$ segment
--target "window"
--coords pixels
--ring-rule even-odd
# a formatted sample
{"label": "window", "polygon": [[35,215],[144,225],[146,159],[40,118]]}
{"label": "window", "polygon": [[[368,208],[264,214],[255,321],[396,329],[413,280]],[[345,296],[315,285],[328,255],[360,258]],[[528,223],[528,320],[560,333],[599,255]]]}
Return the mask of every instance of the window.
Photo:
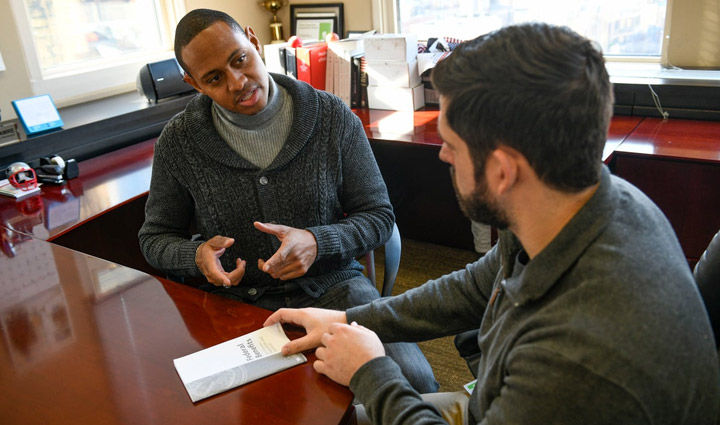
{"label": "window", "polygon": [[145,50],[162,49],[164,43],[163,34],[158,23],[158,8],[153,0],[125,1],[92,1],[24,0],[27,7],[35,46],[41,69],[44,74],[50,74],[57,69],[99,59],[116,57]]}
{"label": "window", "polygon": [[178,14],[183,12],[183,5],[173,0],[11,0],[11,4],[19,30],[29,70],[34,94],[51,94],[59,104],[69,104],[133,89],[139,69],[146,63],[165,59],[171,56],[171,34]]}
{"label": "window", "polygon": [[537,21],[569,26],[579,33],[598,42],[606,56],[625,56],[656,57],[658,62],[662,52],[667,0],[452,0],[448,1],[434,0],[397,0],[396,15],[400,32],[414,33],[422,40],[433,37],[451,37],[461,39],[469,39],[508,25]]}

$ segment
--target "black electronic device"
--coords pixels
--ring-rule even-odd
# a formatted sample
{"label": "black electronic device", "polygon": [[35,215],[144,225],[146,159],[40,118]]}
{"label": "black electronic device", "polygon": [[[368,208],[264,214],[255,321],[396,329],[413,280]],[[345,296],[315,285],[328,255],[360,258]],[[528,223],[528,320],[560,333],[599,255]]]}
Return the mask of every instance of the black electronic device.
{"label": "black electronic device", "polygon": [[195,89],[183,80],[183,72],[175,58],[147,64],[141,68],[137,77],[137,89],[139,93],[147,98],[151,102],[157,103],[159,100],[186,93],[193,91]]}

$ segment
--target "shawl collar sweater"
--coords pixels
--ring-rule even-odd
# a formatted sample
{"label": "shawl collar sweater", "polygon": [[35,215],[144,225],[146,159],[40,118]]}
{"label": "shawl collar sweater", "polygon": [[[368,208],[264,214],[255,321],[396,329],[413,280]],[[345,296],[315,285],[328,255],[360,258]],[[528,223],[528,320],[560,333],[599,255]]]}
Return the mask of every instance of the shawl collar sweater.
{"label": "shawl collar sweater", "polygon": [[[360,121],[337,97],[285,76],[273,74],[275,82],[285,88],[293,100],[294,119],[290,133],[281,150],[267,168],[260,169],[232,150],[214,128],[211,115],[212,99],[203,95],[196,96],[185,109],[168,123],[156,143],[150,192],[146,206],[146,219],[139,233],[141,248],[148,262],[157,269],[177,276],[202,276],[194,262],[196,248],[201,242],[219,234],[235,238],[235,242],[220,259],[225,270],[234,269],[236,257],[247,261],[246,272],[239,286],[227,289],[252,302],[279,282],[257,268],[257,259],[269,259],[280,246],[279,240],[254,228],[254,221],[280,224],[310,230],[317,240],[317,258],[305,276],[295,280],[311,296],[318,297],[334,284],[361,274],[362,267],[354,258],[383,244],[391,234],[394,217],[386,188]],[[190,241],[191,233],[200,233],[200,240]]]}

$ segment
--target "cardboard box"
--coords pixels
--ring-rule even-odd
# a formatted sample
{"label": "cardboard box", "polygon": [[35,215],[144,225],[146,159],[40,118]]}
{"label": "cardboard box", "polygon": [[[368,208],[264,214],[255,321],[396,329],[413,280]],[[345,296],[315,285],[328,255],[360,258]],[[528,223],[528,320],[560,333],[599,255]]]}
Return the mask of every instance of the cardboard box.
{"label": "cardboard box", "polygon": [[298,80],[305,81],[318,90],[325,90],[327,62],[327,53],[328,47],[326,42],[296,48],[297,68],[297,76]]}
{"label": "cardboard box", "polygon": [[394,87],[372,86],[368,86],[368,107],[371,109],[382,109],[404,111],[413,111],[425,106],[424,99],[424,86],[421,84],[411,88]]}
{"label": "cardboard box", "polygon": [[387,34],[383,35],[373,36],[364,39],[365,53],[367,61],[387,61],[412,62],[417,59],[417,36],[410,34]]}
{"label": "cardboard box", "polygon": [[367,72],[369,81],[369,85],[377,86],[398,87],[404,87],[409,88],[414,87],[421,83],[421,78],[418,72],[418,63],[416,60],[411,62],[381,61],[367,61]]}

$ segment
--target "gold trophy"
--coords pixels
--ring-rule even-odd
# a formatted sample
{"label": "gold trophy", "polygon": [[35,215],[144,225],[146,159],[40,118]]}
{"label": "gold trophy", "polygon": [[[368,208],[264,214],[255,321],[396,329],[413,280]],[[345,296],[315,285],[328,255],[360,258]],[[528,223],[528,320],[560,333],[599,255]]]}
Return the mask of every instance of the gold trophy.
{"label": "gold trophy", "polygon": [[284,41],[282,25],[277,16],[277,12],[287,3],[287,0],[264,0],[259,2],[260,6],[265,8],[273,14],[272,20],[270,24],[271,34],[271,43],[278,43]]}

